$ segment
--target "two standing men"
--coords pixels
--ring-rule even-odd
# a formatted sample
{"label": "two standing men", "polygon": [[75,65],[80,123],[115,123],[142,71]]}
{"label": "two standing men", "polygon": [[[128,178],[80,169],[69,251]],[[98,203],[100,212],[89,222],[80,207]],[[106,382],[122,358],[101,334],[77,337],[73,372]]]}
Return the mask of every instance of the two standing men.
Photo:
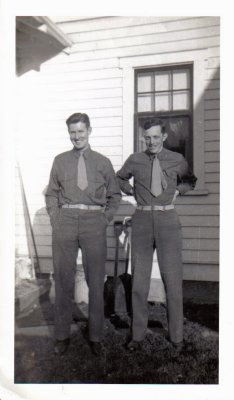
{"label": "two standing men", "polygon": [[[66,121],[70,138],[74,148],[70,151],[61,154],[56,157],[53,164],[46,196],[46,203],[53,230],[53,256],[56,294],[55,303],[55,353],[60,354],[66,351],[69,344],[70,326],[72,319],[72,299],[74,291],[74,278],[77,253],[81,247],[85,275],[89,289],[89,341],[94,354],[99,354],[103,351],[101,345],[104,317],[103,290],[105,271],[106,245],[106,228],[118,207],[121,197],[119,186],[124,193],[135,196],[137,208],[132,220],[132,306],[133,310],[132,331],[132,339],[127,347],[132,351],[141,346],[146,333],[148,317],[147,302],[152,268],[153,254],[156,247],[160,270],[165,287],[168,311],[169,338],[176,345],[181,345],[183,338],[183,325],[181,235],[180,224],[173,204],[178,194],[183,194],[194,187],[196,179],[189,171],[187,163],[181,154],[164,149],[163,142],[168,138],[161,120],[150,121],[145,127],[145,141],[147,149],[145,152],[132,154],[118,173],[116,178],[110,161],[105,157],[91,150],[88,142],[91,131],[89,119],[86,114],[77,113],[70,116]],[[134,176],[134,188],[127,181]]]}

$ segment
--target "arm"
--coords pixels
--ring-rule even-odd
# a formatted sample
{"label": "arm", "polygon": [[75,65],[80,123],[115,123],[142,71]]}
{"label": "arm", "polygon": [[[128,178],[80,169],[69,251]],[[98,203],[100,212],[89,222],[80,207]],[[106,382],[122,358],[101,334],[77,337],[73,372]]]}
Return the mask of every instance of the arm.
{"label": "arm", "polygon": [[57,175],[57,165],[56,158],[53,163],[52,170],[51,168],[49,183],[45,194],[46,206],[47,211],[51,219],[52,219],[57,216],[59,209],[59,197],[60,187]]}
{"label": "arm", "polygon": [[134,195],[134,189],[130,183],[129,182],[129,178],[130,180],[133,175],[132,172],[132,168],[131,155],[126,161],[123,166],[117,173],[116,175],[119,183],[120,188],[122,192],[128,195]]}
{"label": "arm", "polygon": [[178,176],[177,185],[177,189],[180,195],[181,194],[182,195],[188,191],[193,190],[195,187],[197,179],[193,173],[188,165],[187,161],[182,157],[180,168]]}
{"label": "arm", "polygon": [[118,209],[121,198],[121,194],[118,182],[112,165],[110,161],[110,160],[107,161],[106,176],[106,198],[105,215],[107,219],[108,222],[111,222],[115,213]]}

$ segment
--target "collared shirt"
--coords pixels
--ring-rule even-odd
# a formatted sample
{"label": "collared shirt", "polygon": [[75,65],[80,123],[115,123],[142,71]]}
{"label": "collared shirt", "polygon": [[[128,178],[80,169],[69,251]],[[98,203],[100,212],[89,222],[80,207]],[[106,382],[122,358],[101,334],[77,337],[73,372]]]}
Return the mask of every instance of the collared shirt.
{"label": "collared shirt", "polygon": [[74,148],[71,150],[57,155],[54,160],[50,175],[49,184],[46,193],[46,202],[47,210],[50,215],[59,207],[65,204],[74,204],[99,205],[104,207],[107,219],[111,220],[119,205],[121,195],[119,187],[112,164],[108,158],[93,150],[89,147],[83,152],[85,161],[88,183],[88,187],[82,191],[77,185],[77,171],[78,159],[80,155],[80,151]]}
{"label": "collared shirt", "polygon": [[[117,177],[119,181],[120,187],[123,192],[130,195],[134,193],[138,205],[171,205],[176,189],[182,194],[190,190],[194,189],[197,178],[192,173],[189,168],[188,164],[184,157],[179,153],[174,152],[164,148],[157,154],[160,164],[162,170],[167,183],[167,187],[159,196],[155,197],[151,192],[151,180],[153,159],[155,155],[146,150],[145,152],[137,153],[133,153],[126,161],[122,168],[117,173]],[[129,179],[134,177],[134,187],[130,186]]]}

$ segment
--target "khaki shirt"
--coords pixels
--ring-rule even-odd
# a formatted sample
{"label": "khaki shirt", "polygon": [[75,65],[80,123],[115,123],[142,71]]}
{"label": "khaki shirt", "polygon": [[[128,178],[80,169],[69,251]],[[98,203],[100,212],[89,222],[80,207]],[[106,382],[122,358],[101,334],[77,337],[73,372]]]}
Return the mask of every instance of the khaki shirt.
{"label": "khaki shirt", "polygon": [[92,150],[89,146],[84,152],[84,156],[86,167],[88,183],[88,187],[83,191],[77,186],[77,166],[80,152],[74,148],[55,157],[50,175],[49,184],[46,193],[46,202],[47,210],[50,216],[56,212],[58,208],[65,204],[74,204],[99,205],[104,207],[106,216],[109,222],[112,218],[119,205],[121,194],[112,164],[108,158]]}
{"label": "khaki shirt", "polygon": [[[156,197],[152,194],[150,189],[151,185],[152,168],[154,155],[147,150],[145,152],[137,153],[133,153],[126,161],[122,168],[117,172],[117,176],[121,190],[127,194],[134,194],[136,200],[138,205],[168,205],[172,203],[176,189],[182,194],[190,190],[194,189],[197,178],[192,173],[189,168],[188,164],[184,157],[179,153],[170,151],[170,150],[163,148],[159,154],[158,152],[158,158],[160,162],[160,165],[167,183],[167,187],[160,195]],[[134,187],[130,186],[129,179],[134,177]]]}

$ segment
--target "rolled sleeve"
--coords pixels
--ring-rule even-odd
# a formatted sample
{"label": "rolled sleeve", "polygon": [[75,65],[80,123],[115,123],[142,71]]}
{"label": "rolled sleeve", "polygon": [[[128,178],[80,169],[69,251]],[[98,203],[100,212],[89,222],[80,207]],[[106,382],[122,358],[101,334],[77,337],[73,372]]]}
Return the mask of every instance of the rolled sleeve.
{"label": "rolled sleeve", "polygon": [[133,175],[132,170],[132,168],[131,155],[126,161],[123,166],[116,174],[119,185],[122,192],[128,195],[133,195],[134,190],[133,189],[132,185],[129,183],[129,179],[131,179]]}
{"label": "rolled sleeve", "polygon": [[189,191],[194,189],[196,184],[197,179],[195,175],[192,172],[187,162],[183,157],[181,162],[180,169],[178,176],[178,181],[177,188],[181,195],[182,195]]}

